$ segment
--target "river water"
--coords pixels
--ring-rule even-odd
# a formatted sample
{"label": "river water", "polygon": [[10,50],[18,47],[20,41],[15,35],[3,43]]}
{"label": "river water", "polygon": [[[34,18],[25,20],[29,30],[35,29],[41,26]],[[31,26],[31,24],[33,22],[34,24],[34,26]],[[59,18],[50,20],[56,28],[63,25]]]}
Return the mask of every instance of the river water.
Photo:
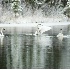
{"label": "river water", "polygon": [[[4,37],[2,41],[1,43],[0,41],[0,68],[7,69],[5,68],[10,69],[10,68],[13,69],[53,69],[55,68],[57,69],[64,68],[62,69],[66,68],[70,68],[70,38],[64,38],[63,41],[59,41],[56,36],[48,36],[44,34],[45,35],[37,36],[32,35],[16,34],[16,33],[12,35],[9,34]],[[0,40],[1,42],[1,38]]]}

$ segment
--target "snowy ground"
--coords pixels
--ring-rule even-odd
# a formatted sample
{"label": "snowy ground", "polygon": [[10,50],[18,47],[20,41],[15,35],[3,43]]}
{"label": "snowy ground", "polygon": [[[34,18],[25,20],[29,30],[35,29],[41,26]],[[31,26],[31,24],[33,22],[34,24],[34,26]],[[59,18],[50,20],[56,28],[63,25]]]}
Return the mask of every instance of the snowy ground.
{"label": "snowy ground", "polygon": [[[56,10],[54,6],[50,7],[49,6],[48,4],[44,4],[41,8],[36,10],[33,12],[32,11],[30,7],[29,8],[25,7],[25,3],[23,6],[23,10],[24,9],[22,13],[24,14],[22,15],[23,14],[17,16],[19,17],[16,18],[14,17],[14,13],[12,13],[12,10],[8,10],[8,9],[2,7],[2,5],[0,5],[0,24],[25,24],[29,23],[27,24],[31,23],[29,24],[34,23],[32,24],[37,23],[54,23],[58,24],[58,22],[63,23],[70,22],[70,18],[69,20],[68,17],[63,14],[63,9],[61,6],[60,9],[57,5],[56,9],[57,8]],[[8,8],[9,8],[9,7],[8,6]]]}
{"label": "snowy ground", "polygon": [[70,23],[70,22],[55,22],[51,23],[29,23],[17,24],[0,24],[0,27],[37,27],[38,24],[41,24],[45,26],[49,26],[62,25],[69,25]]}
{"label": "snowy ground", "polygon": [[[48,3],[43,5],[40,9],[36,9],[34,12],[32,11],[30,5],[28,9],[25,4],[24,2],[23,8],[23,12],[22,13],[24,14],[18,15],[19,16],[15,18],[14,13],[13,14],[11,9],[8,8],[10,7],[8,4],[8,7],[2,7],[1,3],[0,6],[0,27],[5,27],[3,26],[8,27],[36,27],[38,23],[39,24],[42,24],[46,26],[62,25],[66,25],[70,24],[70,19],[68,19],[68,17],[63,14],[63,9],[64,11],[63,7],[59,7],[57,4],[56,9],[54,6],[50,7]],[[3,24],[5,25],[2,25]]]}

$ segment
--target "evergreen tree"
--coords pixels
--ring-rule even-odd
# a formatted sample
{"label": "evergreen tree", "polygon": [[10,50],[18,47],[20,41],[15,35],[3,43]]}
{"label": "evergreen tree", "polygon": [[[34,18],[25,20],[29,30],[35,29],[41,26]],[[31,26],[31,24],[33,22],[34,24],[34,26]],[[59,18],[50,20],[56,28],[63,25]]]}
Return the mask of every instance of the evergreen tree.
{"label": "evergreen tree", "polygon": [[62,3],[64,7],[67,5],[68,0],[61,0]]}
{"label": "evergreen tree", "polygon": [[64,15],[66,15],[69,19],[70,17],[70,0],[68,0],[67,4],[64,10]]}
{"label": "evergreen tree", "polygon": [[70,0],[68,0],[67,5],[69,8],[70,6]]}
{"label": "evergreen tree", "polygon": [[12,0],[12,7],[14,14],[15,12],[15,17],[17,13],[18,14],[20,10],[20,0]]}

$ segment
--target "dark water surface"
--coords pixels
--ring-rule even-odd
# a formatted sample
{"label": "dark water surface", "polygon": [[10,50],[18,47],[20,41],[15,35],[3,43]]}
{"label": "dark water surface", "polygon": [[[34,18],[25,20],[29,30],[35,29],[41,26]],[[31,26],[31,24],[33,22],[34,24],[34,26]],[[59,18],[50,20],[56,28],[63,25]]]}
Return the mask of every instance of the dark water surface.
{"label": "dark water surface", "polygon": [[13,34],[15,35],[11,35],[5,36],[1,44],[1,41],[0,44],[0,68],[6,69],[5,68],[11,69],[10,68],[14,69],[18,68],[17,69],[21,68],[19,69],[47,69],[51,68],[49,69],[58,68],[56,69],[61,68],[70,68],[70,38],[64,38],[62,42],[59,41],[56,37],[57,36],[48,36],[44,35],[40,36],[27,35],[19,34],[21,35]]}

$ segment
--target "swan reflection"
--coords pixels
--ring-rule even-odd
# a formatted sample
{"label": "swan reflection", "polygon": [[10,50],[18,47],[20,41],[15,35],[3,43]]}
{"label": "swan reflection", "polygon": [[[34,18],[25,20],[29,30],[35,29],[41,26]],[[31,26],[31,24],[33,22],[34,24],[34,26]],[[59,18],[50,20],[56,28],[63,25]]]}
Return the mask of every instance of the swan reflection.
{"label": "swan reflection", "polygon": [[[50,49],[52,46],[52,38],[48,36],[33,36],[29,35],[31,36],[27,35],[29,36],[25,35],[27,36],[21,35],[22,36],[18,35],[14,35],[9,37],[11,42],[10,41],[11,47],[7,47],[8,51],[7,49],[7,68],[10,68],[11,65],[11,68],[15,68],[13,69],[18,68],[44,68],[46,63],[45,63],[47,55],[45,54],[49,52],[48,49],[48,45]],[[10,48],[11,48],[11,49],[10,53],[8,53]]]}

